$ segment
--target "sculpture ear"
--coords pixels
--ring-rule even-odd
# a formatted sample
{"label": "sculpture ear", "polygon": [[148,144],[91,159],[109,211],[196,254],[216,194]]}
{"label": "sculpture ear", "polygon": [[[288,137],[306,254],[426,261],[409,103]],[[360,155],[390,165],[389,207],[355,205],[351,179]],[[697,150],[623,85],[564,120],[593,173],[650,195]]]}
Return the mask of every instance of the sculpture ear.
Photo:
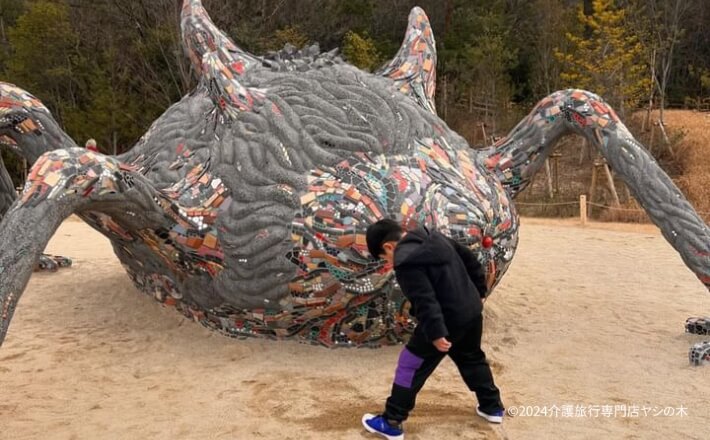
{"label": "sculpture ear", "polygon": [[434,35],[427,15],[420,7],[414,7],[410,13],[407,31],[402,45],[396,56],[386,65],[378,71],[380,75],[391,78],[401,92],[411,97],[431,113],[436,114],[435,100],[436,80],[436,70],[437,56]]}
{"label": "sculpture ear", "polygon": [[247,71],[260,63],[258,59],[240,48],[224,33],[217,28],[202,5],[201,0],[184,0],[181,23],[183,44],[186,52],[200,78],[201,83],[206,86],[215,104],[227,114],[233,116],[235,112],[251,110],[255,99],[262,95],[259,91],[247,88],[239,80]]}

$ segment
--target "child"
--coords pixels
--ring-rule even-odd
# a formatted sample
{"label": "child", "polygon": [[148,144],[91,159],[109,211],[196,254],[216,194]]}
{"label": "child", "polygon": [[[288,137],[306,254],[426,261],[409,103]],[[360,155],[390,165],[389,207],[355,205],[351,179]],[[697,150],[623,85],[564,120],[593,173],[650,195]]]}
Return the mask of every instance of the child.
{"label": "child", "polygon": [[414,334],[400,355],[390,396],[387,400],[384,413],[378,416],[365,414],[361,422],[367,431],[381,435],[390,440],[404,439],[402,424],[414,407],[417,393],[447,353],[457,366],[468,388],[476,394],[479,403],[477,414],[493,423],[501,423],[504,409],[488,363],[480,346],[482,329],[482,307],[487,291],[483,270],[472,251],[440,233],[423,227],[407,232],[394,220],[386,219],[369,226],[366,235],[368,249],[372,256],[384,259],[394,266],[396,277],[403,293],[411,303],[411,311],[418,321]]}

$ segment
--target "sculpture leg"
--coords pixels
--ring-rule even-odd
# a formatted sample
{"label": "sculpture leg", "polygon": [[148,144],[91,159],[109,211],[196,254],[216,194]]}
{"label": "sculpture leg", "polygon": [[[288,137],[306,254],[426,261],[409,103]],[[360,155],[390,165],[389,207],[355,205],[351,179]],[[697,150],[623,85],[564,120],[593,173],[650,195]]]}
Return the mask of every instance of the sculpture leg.
{"label": "sculpture leg", "polygon": [[[666,173],[641,143],[637,141],[612,109],[598,96],[584,90],[566,90],[554,93],[541,101],[530,114],[513,129],[510,134],[495,147],[486,151],[486,165],[497,174],[510,194],[515,196],[529,184],[534,174],[541,169],[545,160],[559,139],[566,134],[575,133],[585,137],[604,157],[612,169],[627,185],[634,197],[661,231],[664,237],[679,254],[688,268],[692,270],[702,283],[710,290],[710,229]],[[686,323],[686,330],[691,333],[710,334],[710,318],[689,318]]]}
{"label": "sculpture leg", "polygon": [[128,230],[137,230],[130,225],[140,225],[157,228],[167,222],[165,216],[156,214],[155,198],[160,197],[147,180],[116,160],[78,148],[46,152],[32,167],[26,188],[21,197],[7,213],[0,226],[0,280],[0,346],[3,341],[15,308],[46,245],[64,219],[75,212],[80,214],[84,211],[101,212],[109,215]]}
{"label": "sculpture leg", "polygon": [[700,335],[710,335],[710,317],[701,318],[697,317],[691,317],[686,320],[685,328],[687,333],[695,334]]}
{"label": "sculpture leg", "polygon": [[17,198],[16,192],[14,185],[1,156],[0,157],[0,221],[2,221],[3,216],[10,208],[12,204]]}
{"label": "sculpture leg", "polygon": [[[8,211],[17,198],[15,187],[1,157],[0,158],[0,222]],[[58,270],[59,268],[70,267],[72,263],[71,259],[65,257],[48,255],[42,254],[39,259],[35,270],[42,271],[48,271],[53,272]]]}
{"label": "sculpture leg", "polygon": [[710,341],[706,341],[698,343],[691,347],[689,354],[689,360],[692,364],[697,366],[704,365],[710,362]]}
{"label": "sculpture leg", "polygon": [[60,268],[67,268],[72,266],[72,260],[66,257],[46,254],[42,254],[39,258],[37,266],[35,267],[35,271],[41,271],[56,272]]}

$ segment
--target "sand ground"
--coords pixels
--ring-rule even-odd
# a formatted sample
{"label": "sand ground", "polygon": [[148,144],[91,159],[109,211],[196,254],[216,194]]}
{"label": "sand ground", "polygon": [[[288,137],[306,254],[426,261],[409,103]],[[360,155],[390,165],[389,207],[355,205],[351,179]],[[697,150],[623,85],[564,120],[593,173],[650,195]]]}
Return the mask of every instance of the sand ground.
{"label": "sand ground", "polygon": [[[295,343],[258,340],[236,341],[214,334],[136,291],[113,255],[108,241],[79,221],[65,221],[48,247],[48,252],[74,257],[74,267],[55,274],[35,274],[22,298],[8,336],[0,351],[0,439],[362,439],[371,438],[359,427],[362,412],[379,411],[388,392],[400,348],[332,350]],[[540,406],[537,416],[508,417],[501,427],[488,425],[474,416],[475,399],[468,393],[452,363],[446,359],[421,392],[419,403],[406,426],[408,439],[707,439],[710,431],[710,367],[690,367],[686,356],[690,345],[704,338],[683,333],[686,316],[710,314],[710,296],[653,226],[603,225],[579,227],[573,222],[523,219],[519,249],[509,273],[486,305],[484,345],[507,407]]]}

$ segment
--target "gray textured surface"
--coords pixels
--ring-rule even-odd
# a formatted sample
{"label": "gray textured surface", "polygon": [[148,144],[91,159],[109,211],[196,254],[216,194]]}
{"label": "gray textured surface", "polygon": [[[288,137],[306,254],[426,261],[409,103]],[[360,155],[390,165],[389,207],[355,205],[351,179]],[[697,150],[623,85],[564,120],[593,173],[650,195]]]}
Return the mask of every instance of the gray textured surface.
{"label": "gray textured surface", "polygon": [[16,194],[13,182],[5,167],[2,157],[0,157],[0,222],[16,198]]}

